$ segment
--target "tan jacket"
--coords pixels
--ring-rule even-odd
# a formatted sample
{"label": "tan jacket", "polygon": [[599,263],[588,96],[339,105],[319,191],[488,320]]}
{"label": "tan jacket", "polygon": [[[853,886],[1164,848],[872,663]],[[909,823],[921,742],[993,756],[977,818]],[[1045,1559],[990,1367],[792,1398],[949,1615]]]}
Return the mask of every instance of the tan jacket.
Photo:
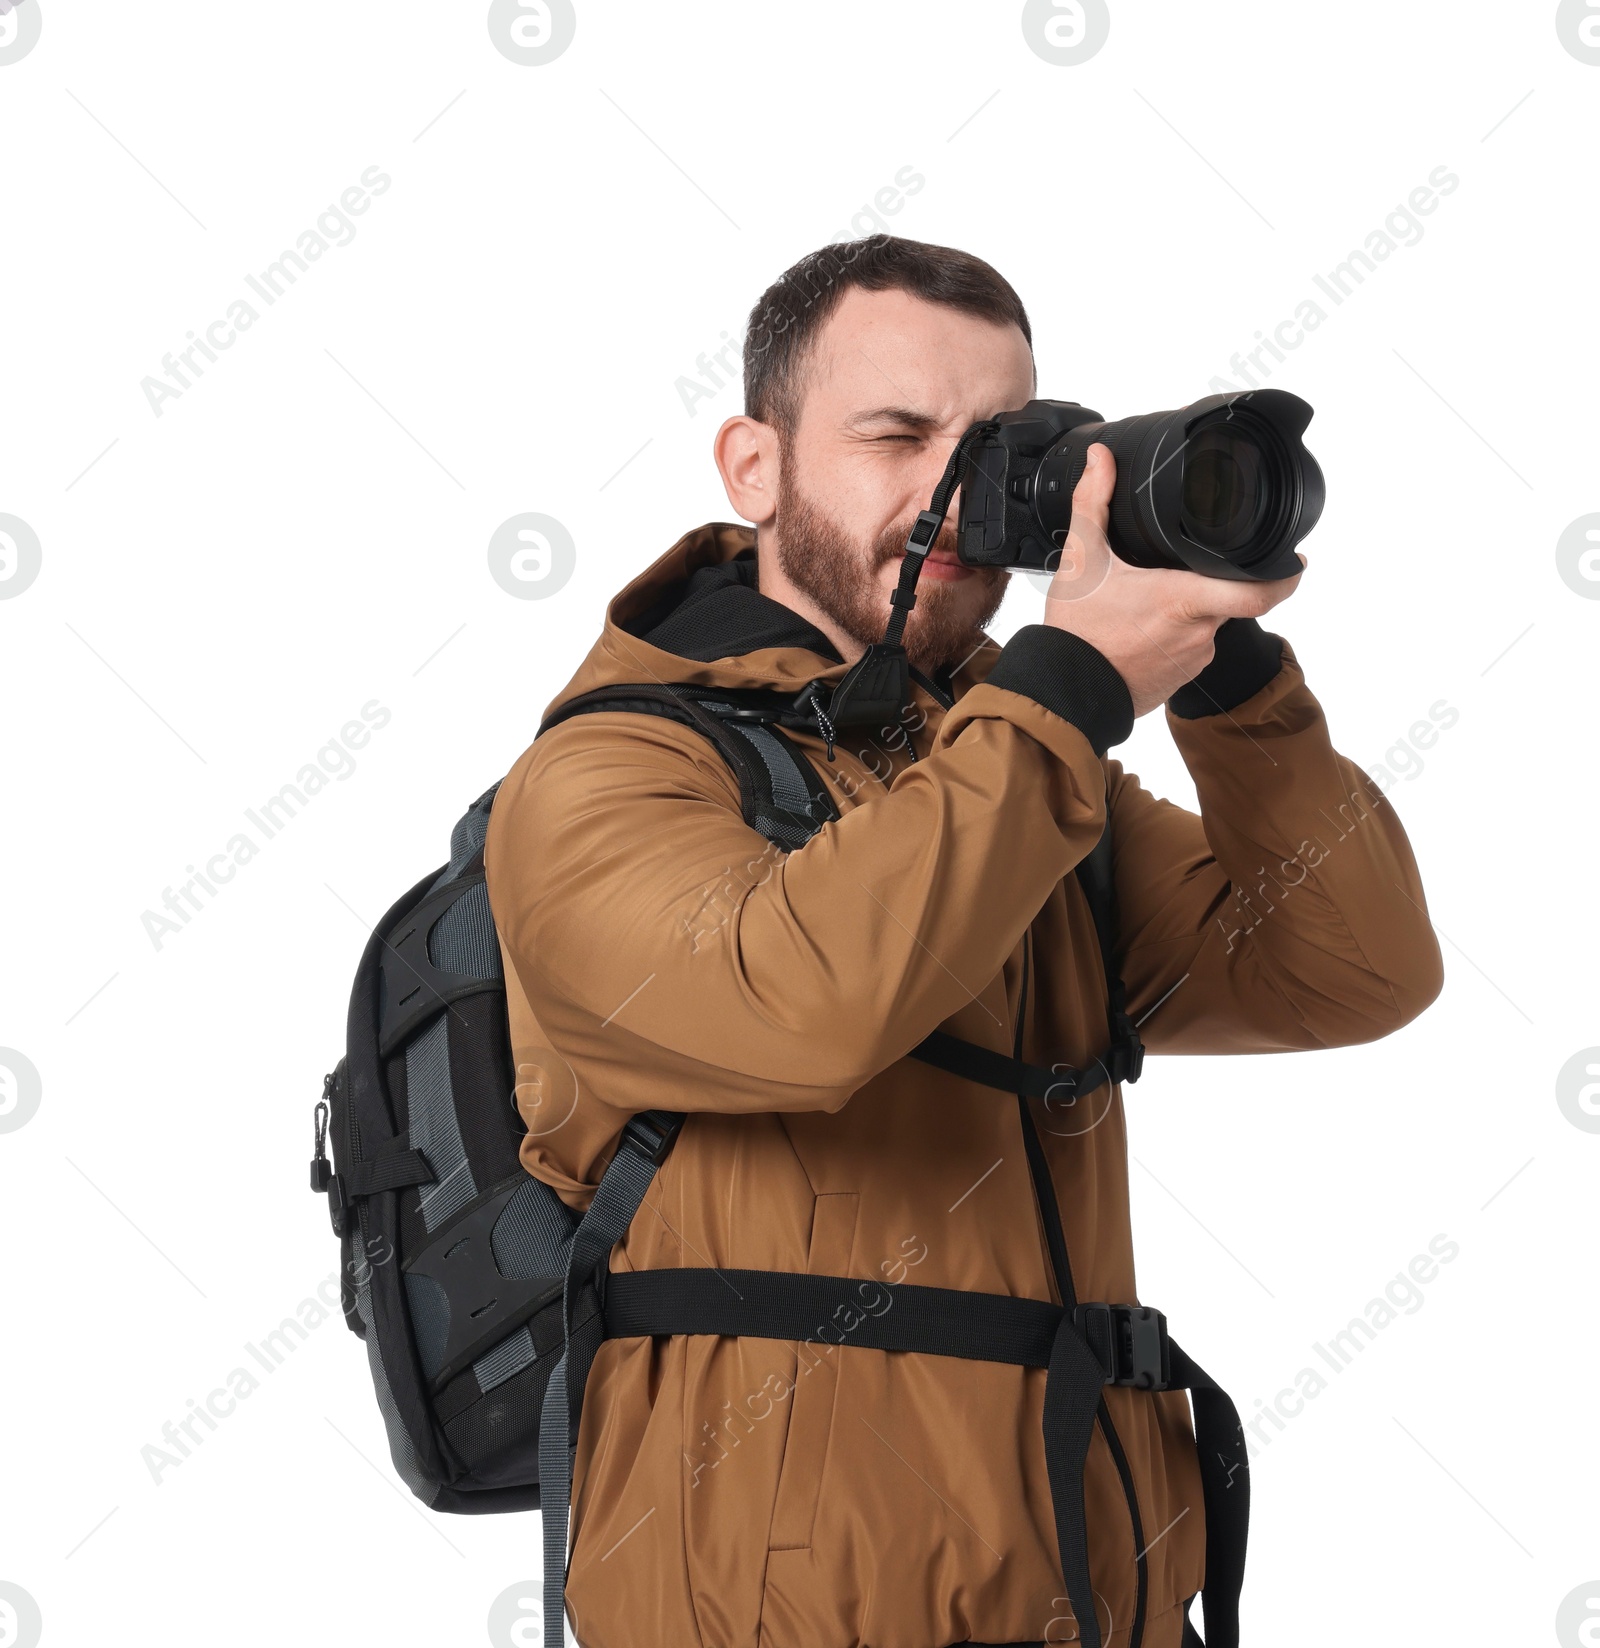
{"label": "tan jacket", "polygon": [[[1090,913],[1072,868],[1100,836],[1110,792],[1123,977],[1150,1053],[1249,1053],[1366,1043],[1406,1024],[1438,994],[1442,967],[1413,856],[1393,808],[1334,746],[1290,646],[1273,638],[1263,685],[1219,713],[1166,720],[1200,796],[1200,816],[1153,796],[1096,747],[1127,734],[1097,652],[1036,624],[1002,648],[989,641],[948,679],[953,705],[918,683],[908,730],[846,731],[829,764],[820,739],[798,734],[843,814],[787,856],[742,822],[737,782],[714,747],[695,730],[644,713],[586,713],[554,727],[523,754],[497,794],[485,862],[504,957],[527,1169],[585,1208],[629,1114],[661,1108],[689,1117],[610,1268],[711,1267],[795,1270],[1058,1300],[1025,1155],[1017,1100],[905,1056],[935,1027],[1010,1054],[1029,945],[1024,1060],[1084,1065],[1108,1043],[1104,976]],[[569,1609],[584,1648],[919,1648],[1071,1638],[1040,1432],[1044,1369],[855,1347],[681,1335],[605,1341],[588,1380],[575,1469]],[[600,684],[657,680],[786,689],[839,679],[845,665],[811,624],[754,590],[750,530],[715,524],[692,531],[611,601],[603,633],[555,703]],[[1202,1494],[1186,1395],[1107,1387],[1104,1398],[1130,1464],[1149,1555],[1145,1648],[1176,1640],[1176,1608],[1202,1585]],[[1079,1298],[1136,1302],[1122,1090],[1103,1087],[1075,1108],[1029,1101],[1048,1159]],[[1109,1646],[1127,1644],[1137,1573],[1129,1510],[1104,1437],[1095,1435],[1085,1478],[1091,1565]],[[1206,1300],[1153,1300],[1204,1361]],[[1250,672],[1219,640],[1214,697]]]}

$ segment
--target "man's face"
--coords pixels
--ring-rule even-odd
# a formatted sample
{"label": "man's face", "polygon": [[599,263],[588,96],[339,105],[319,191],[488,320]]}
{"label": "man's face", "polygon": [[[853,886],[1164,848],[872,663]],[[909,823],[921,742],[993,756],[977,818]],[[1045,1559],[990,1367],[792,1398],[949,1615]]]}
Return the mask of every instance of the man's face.
{"label": "man's face", "polygon": [[[868,292],[853,287],[845,294],[801,368],[799,425],[781,457],[775,514],[767,528],[781,575],[862,647],[882,639],[910,528],[929,500],[960,436],[973,421],[1022,405],[1034,394],[1032,354],[1022,332],[896,291]],[[903,639],[910,661],[924,671],[961,662],[977,647],[1004,594],[1008,575],[999,568],[967,568],[956,558],[955,502],[921,574]]]}

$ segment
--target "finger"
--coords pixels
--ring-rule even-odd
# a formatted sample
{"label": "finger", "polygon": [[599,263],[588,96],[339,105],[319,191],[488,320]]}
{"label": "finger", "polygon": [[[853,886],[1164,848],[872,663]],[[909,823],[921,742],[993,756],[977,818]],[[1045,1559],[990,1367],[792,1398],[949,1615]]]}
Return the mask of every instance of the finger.
{"label": "finger", "polygon": [[1197,618],[1220,621],[1235,617],[1261,617],[1290,592],[1280,588],[1280,584],[1294,584],[1298,579],[1284,580],[1269,584],[1249,581],[1224,580],[1193,573],[1199,587],[1191,590],[1186,601],[1189,611]]}
{"label": "finger", "polygon": [[1267,597],[1267,604],[1265,610],[1269,610],[1290,597],[1295,591],[1303,574],[1297,573],[1291,577],[1262,584],[1257,586]]}
{"label": "finger", "polygon": [[1073,492],[1071,526],[1075,531],[1088,525],[1105,534],[1109,522],[1109,505],[1115,484],[1116,468],[1114,456],[1105,443],[1090,444],[1086,457],[1086,466]]}

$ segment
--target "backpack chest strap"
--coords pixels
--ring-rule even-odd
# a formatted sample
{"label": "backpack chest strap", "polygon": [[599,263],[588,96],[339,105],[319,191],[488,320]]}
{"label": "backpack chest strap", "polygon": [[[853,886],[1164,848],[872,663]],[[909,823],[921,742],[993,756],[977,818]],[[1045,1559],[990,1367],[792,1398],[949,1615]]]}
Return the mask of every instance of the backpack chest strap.
{"label": "backpack chest strap", "polygon": [[1081,1069],[1063,1065],[1037,1066],[942,1031],[934,1031],[909,1051],[911,1056],[966,1079],[1006,1092],[1063,1104],[1088,1095],[1106,1083],[1136,1082],[1142,1070],[1144,1048],[1132,1021],[1122,1012],[1113,1013],[1113,1042],[1106,1052]]}

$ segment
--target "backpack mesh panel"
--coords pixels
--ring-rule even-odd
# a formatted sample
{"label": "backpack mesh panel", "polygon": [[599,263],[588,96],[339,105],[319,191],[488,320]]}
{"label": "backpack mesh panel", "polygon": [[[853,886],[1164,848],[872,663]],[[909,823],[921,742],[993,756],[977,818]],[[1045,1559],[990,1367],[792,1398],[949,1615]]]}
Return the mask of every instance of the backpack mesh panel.
{"label": "backpack mesh panel", "polygon": [[498,788],[498,783],[478,798],[452,829],[450,862],[433,884],[435,888],[458,876],[482,849],[486,836],[489,815],[494,796]]}
{"label": "backpack mesh panel", "polygon": [[501,958],[486,885],[478,881],[463,893],[436,922],[428,938],[428,954],[434,965],[446,970],[482,979],[500,978],[502,974]]}
{"label": "backpack mesh panel", "polygon": [[[450,1443],[484,1487],[513,1486],[522,1481],[527,1458],[536,1444],[547,1378],[543,1367],[525,1366],[496,1385],[489,1395],[443,1426]],[[498,1459],[508,1468],[505,1480],[485,1468],[489,1460]]]}
{"label": "backpack mesh panel", "polygon": [[[363,1270],[355,1288],[357,1309],[365,1327],[364,1340],[381,1413],[390,1445],[391,1456],[397,1470],[411,1491],[430,1505],[437,1489],[432,1477],[422,1466],[393,1396],[379,1343],[379,1337],[373,1327],[370,1270]],[[361,1225],[365,1232],[365,1215],[363,1210]]]}
{"label": "backpack mesh panel", "polygon": [[431,1380],[442,1363],[448,1338],[450,1312],[447,1295],[435,1279],[418,1274],[406,1274],[404,1278],[407,1294],[407,1303],[417,1347],[418,1356],[425,1377]]}

